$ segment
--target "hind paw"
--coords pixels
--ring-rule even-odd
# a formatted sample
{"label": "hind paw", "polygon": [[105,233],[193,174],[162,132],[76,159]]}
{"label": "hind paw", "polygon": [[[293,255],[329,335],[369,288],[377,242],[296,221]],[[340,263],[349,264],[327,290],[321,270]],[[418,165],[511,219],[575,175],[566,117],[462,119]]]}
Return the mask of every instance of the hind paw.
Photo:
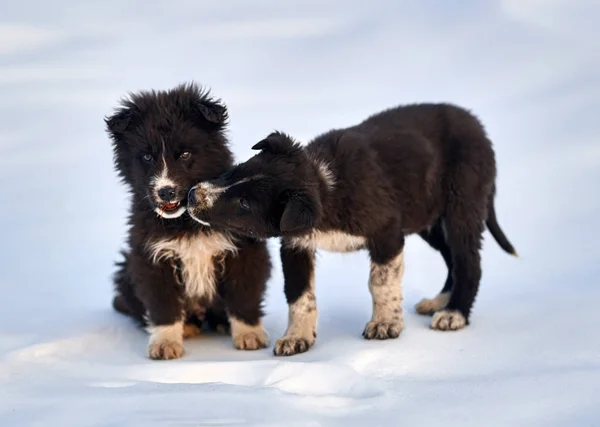
{"label": "hind paw", "polygon": [[431,299],[424,298],[415,306],[415,310],[420,314],[425,315],[432,315],[436,312],[444,308],[447,304],[450,298],[450,291],[445,293],[440,293],[435,297]]}
{"label": "hind paw", "polygon": [[191,323],[186,323],[183,328],[183,337],[184,339],[188,339],[193,337],[198,336],[201,334],[201,330],[199,326],[195,324]]}
{"label": "hind paw", "polygon": [[456,310],[443,310],[435,313],[433,316],[431,323],[431,328],[437,330],[445,331],[454,330],[458,330],[463,328],[467,325],[467,320],[461,312]]}

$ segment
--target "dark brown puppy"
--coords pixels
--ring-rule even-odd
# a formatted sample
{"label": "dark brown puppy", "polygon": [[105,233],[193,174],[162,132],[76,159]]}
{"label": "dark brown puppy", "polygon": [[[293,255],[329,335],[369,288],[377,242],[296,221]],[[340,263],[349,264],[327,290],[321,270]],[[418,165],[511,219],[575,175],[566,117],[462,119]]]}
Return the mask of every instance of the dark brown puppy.
{"label": "dark brown puppy", "polygon": [[227,107],[193,84],[176,86],[173,90],[140,92],[123,101],[115,113],[106,119],[107,129],[113,143],[116,169],[132,195],[129,222],[128,249],[115,277],[116,294],[113,304],[115,309],[136,319],[150,331],[149,356],[154,359],[178,359],[183,353],[183,338],[197,333],[203,319],[211,326],[230,325],[235,348],[251,350],[267,346],[267,335],[261,323],[263,297],[271,266],[265,242],[226,231],[218,231],[203,226],[191,219],[186,209],[188,191],[197,181],[215,178],[229,169],[233,161],[224,132],[227,120]]}
{"label": "dark brown puppy", "polygon": [[480,253],[482,234],[485,223],[500,246],[509,253],[516,253],[497,224],[494,209],[496,167],[493,149],[479,120],[464,109],[446,104],[422,104],[398,107],[381,112],[350,128],[330,131],[316,138],[303,148],[283,133],[274,133],[254,146],[260,153],[229,171],[217,180],[201,183],[190,191],[188,208],[192,217],[218,230],[230,230],[259,239],[282,235],[281,254],[290,322],[284,337],[277,341],[274,351],[278,355],[289,355],[305,351],[314,343],[317,314],[314,289],[314,261],[316,248],[339,252],[367,249],[371,260],[369,287],[373,302],[373,313],[363,332],[365,339],[397,338],[403,328],[401,281],[403,270],[403,249],[406,234],[417,233],[442,254],[448,266],[448,280],[436,299],[422,301],[417,308],[420,313],[434,313],[430,327],[441,330],[455,330],[466,326],[481,278]]}

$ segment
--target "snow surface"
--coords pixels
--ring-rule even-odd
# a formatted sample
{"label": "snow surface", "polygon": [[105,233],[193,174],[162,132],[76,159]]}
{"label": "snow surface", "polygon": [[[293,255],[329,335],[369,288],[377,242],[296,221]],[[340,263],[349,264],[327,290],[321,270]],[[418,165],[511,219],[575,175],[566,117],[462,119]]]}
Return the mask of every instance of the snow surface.
{"label": "snow surface", "polygon": [[[586,1],[520,2],[509,0],[484,2],[348,1],[342,9],[338,1],[126,2],[26,1],[3,3],[0,23],[0,222],[4,244],[0,264],[0,426],[436,426],[600,426],[600,268],[598,218],[600,199],[593,187],[600,181],[600,64],[595,3]],[[408,238],[404,284],[405,330],[397,341],[369,342],[360,337],[371,307],[367,286],[368,262],[366,254],[319,254],[317,293],[320,314],[318,343],[307,354],[277,359],[269,349],[253,352],[234,351],[229,338],[208,334],[186,342],[185,358],[157,363],[146,358],[146,335],[110,308],[112,264],[124,239],[127,198],[112,169],[111,153],[101,120],[128,90],[169,87],[190,78],[209,85],[230,106],[232,146],[239,160],[249,157],[251,145],[276,127],[304,140],[332,127],[350,125],[383,108],[410,101],[451,101],[471,108],[482,118],[495,144],[499,168],[497,208],[500,223],[522,256],[519,260],[504,254],[487,233],[483,254],[484,277],[469,328],[458,332],[430,331],[427,318],[415,314],[413,304],[438,292],[447,273],[440,256],[415,237]],[[269,286],[265,323],[272,342],[284,332],[287,318],[276,241],[270,241],[275,267]]]}

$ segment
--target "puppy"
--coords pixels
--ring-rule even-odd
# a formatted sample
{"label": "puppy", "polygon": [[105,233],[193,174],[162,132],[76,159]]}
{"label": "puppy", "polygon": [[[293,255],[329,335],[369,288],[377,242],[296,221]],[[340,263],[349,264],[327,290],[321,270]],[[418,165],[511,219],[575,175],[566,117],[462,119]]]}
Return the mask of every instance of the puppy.
{"label": "puppy", "polygon": [[186,209],[188,191],[194,183],[218,177],[232,166],[232,156],[224,133],[228,118],[226,107],[195,84],[185,84],[166,91],[142,91],[122,101],[119,108],[109,117],[105,118],[107,131],[112,141],[116,170],[131,193],[128,239],[129,248],[114,277],[116,292],[113,305],[116,310],[139,321],[150,333],[148,352],[151,359],[175,359],[183,355],[183,338],[198,334],[203,319],[213,327],[230,327],[234,345],[239,349],[252,350],[266,347],[269,340],[261,322],[263,297],[271,266],[268,250],[264,241],[206,227],[191,219]]}
{"label": "puppy", "polygon": [[497,223],[494,208],[496,168],[494,151],[479,120],[462,108],[445,104],[418,104],[398,107],[381,112],[352,127],[330,131],[315,138],[304,148],[282,133],[273,133],[253,147],[261,152],[223,175],[219,179],[201,183],[192,189],[188,197],[188,208],[192,217],[216,230],[226,230],[261,239],[282,236],[280,253],[285,281],[285,293],[289,306],[289,325],[284,337],[278,340],[274,349],[275,355],[291,355],[307,351],[315,343],[317,315],[314,278],[315,249],[342,252],[366,249],[370,256],[369,287],[373,302],[372,317],[364,329],[363,336],[367,339],[385,339],[398,337],[403,328],[401,282],[404,269],[403,254],[405,236],[416,233],[441,253],[448,267],[448,278],[440,294],[435,299],[422,301],[417,308],[420,313],[433,314],[431,328],[439,330],[457,330],[467,325],[481,277],[480,252],[484,223],[502,248],[512,254],[517,254]]}

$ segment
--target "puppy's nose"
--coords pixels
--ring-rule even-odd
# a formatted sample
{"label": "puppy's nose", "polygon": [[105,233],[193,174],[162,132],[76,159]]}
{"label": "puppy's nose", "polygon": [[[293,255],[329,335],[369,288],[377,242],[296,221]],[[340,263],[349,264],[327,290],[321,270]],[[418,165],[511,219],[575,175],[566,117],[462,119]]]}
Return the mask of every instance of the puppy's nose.
{"label": "puppy's nose", "polygon": [[173,201],[171,200],[175,199],[176,193],[175,188],[171,186],[167,186],[159,189],[157,192],[160,199],[166,202]]}
{"label": "puppy's nose", "polygon": [[188,205],[194,205],[198,202],[197,201],[195,193],[196,187],[192,187],[194,188],[191,188],[188,194],[187,201],[188,199]]}

